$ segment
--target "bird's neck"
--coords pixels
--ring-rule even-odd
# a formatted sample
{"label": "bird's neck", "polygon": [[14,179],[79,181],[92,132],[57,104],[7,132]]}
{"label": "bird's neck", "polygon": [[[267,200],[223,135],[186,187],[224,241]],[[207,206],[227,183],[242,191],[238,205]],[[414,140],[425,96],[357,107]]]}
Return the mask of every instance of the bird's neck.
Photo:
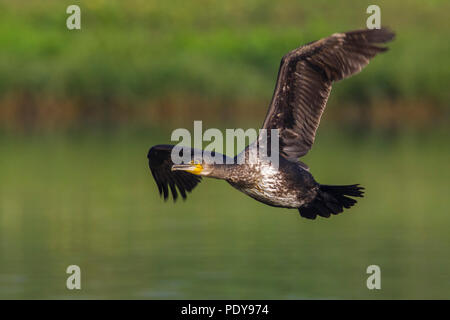
{"label": "bird's neck", "polygon": [[205,168],[205,176],[218,179],[225,179],[229,176],[230,168],[235,165],[231,164],[207,164]]}

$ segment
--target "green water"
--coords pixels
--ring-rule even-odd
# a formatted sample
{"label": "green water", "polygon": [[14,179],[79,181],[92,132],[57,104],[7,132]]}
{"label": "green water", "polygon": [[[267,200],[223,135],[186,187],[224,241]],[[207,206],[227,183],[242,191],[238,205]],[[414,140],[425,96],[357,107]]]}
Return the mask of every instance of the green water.
{"label": "green water", "polygon": [[[168,142],[168,136],[145,134],[104,134],[24,136],[20,137],[2,136],[0,140],[0,298],[129,298],[138,299],[225,298],[283,299],[338,298],[450,298],[450,287],[448,134],[423,135],[415,134],[393,137],[344,135],[332,131],[320,133],[313,150],[306,160],[318,181],[330,184],[362,183],[367,189],[367,196],[352,209],[339,216],[312,221],[300,218],[297,211],[268,207],[238,192],[222,181],[204,180],[185,201],[164,203],[159,196],[146,164],[146,152],[151,144]],[[82,289],[77,291],[66,290],[66,267],[73,264],[80,266],[82,274]],[[381,266],[381,290],[368,290],[366,268],[373,264]]]}

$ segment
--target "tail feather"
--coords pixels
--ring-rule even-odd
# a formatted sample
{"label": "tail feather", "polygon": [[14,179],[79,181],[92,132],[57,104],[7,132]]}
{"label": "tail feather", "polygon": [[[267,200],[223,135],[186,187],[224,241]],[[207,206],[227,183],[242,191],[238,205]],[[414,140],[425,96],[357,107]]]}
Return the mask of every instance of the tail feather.
{"label": "tail feather", "polygon": [[363,197],[364,192],[364,188],[355,183],[354,185],[332,186],[334,185],[319,185],[319,190],[316,196],[312,201],[298,209],[301,216],[310,219],[315,219],[317,215],[328,218],[331,214],[335,215],[343,212],[344,208],[348,209],[358,202],[354,199],[349,197]]}

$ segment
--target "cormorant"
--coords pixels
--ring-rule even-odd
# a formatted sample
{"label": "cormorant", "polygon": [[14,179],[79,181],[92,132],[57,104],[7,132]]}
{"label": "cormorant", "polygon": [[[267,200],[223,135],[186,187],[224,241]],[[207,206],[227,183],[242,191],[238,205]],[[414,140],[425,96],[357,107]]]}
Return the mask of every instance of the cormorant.
{"label": "cormorant", "polygon": [[237,164],[240,157],[248,158],[249,151],[256,146],[256,141],[235,157],[233,164],[210,164],[206,163],[174,164],[171,159],[172,145],[155,145],[148,152],[149,166],[161,195],[167,200],[170,188],[174,201],[178,198],[177,188],[183,199],[201,180],[201,176],[210,177],[226,180],[229,184],[253,198],[271,206],[298,209],[301,216],[310,219],[315,219],[317,215],[324,217],[337,214],[354,205],[357,201],[350,197],[363,197],[363,188],[358,184],[337,186],[320,184],[314,180],[307,166],[297,159],[307,154],[313,144],[321,116],[325,108],[333,82],[341,80],[359,72],[377,54],[386,51],[386,47],[376,45],[392,40],[395,34],[386,28],[350,31],[345,33],[336,33],[326,38],[302,46],[288,53],[282,58],[273,97],[263,125],[263,129],[279,129],[279,165],[275,167],[263,161],[252,163],[246,160],[243,164]]}

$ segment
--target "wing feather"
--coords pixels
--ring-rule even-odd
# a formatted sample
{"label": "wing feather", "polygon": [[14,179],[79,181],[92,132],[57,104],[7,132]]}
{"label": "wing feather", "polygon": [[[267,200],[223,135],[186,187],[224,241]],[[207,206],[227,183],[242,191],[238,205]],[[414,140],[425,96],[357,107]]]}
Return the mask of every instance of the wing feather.
{"label": "wing feather", "polygon": [[173,163],[171,159],[171,153],[174,146],[172,145],[156,145],[149,150],[148,155],[149,167],[158,188],[159,193],[167,200],[169,196],[169,189],[175,202],[178,197],[178,191],[183,199],[187,197],[186,193],[192,191],[201,180],[201,177],[184,171],[171,171]]}
{"label": "wing feather", "polygon": [[280,153],[289,160],[296,161],[307,153],[313,145],[317,129],[331,91],[332,83],[348,77],[362,70],[376,54],[386,51],[387,47],[381,47],[376,44],[388,42],[394,38],[394,33],[385,28],[369,30],[358,30],[345,33],[338,33],[326,38],[308,44],[290,52],[282,58],[274,94],[262,129],[279,129],[280,144]]}

